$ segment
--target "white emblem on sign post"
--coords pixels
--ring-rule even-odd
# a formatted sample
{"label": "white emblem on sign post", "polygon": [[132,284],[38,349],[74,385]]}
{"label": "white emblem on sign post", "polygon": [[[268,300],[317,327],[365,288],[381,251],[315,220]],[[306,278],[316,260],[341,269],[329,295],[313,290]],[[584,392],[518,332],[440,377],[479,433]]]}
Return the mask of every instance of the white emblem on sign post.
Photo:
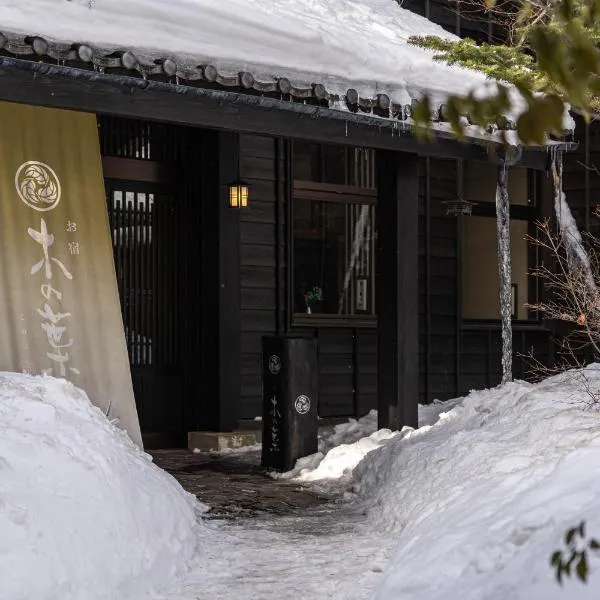
{"label": "white emblem on sign post", "polygon": [[305,395],[301,395],[296,398],[295,404],[295,409],[299,414],[303,415],[309,412],[311,404],[309,397]]}
{"label": "white emblem on sign post", "polygon": [[29,161],[22,164],[17,170],[15,177],[15,186],[21,200],[30,207],[35,210],[43,212],[52,210],[58,205],[61,195],[61,189],[60,182],[56,174],[52,168],[46,164],[36,161]]}
{"label": "white emblem on sign post", "polygon": [[274,354],[269,356],[268,363],[269,368],[270,372],[274,375],[276,375],[280,372],[281,368],[281,361],[279,356]]}

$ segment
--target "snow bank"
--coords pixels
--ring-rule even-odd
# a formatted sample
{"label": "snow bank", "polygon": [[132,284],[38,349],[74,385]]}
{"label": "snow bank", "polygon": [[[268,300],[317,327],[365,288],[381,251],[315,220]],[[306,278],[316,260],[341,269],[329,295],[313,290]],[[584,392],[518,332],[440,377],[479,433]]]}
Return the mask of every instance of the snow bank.
{"label": "snow bank", "polygon": [[[414,599],[441,600],[451,598],[498,600],[550,600],[576,597],[582,599],[595,598],[600,577],[600,558],[592,559],[592,579],[588,587],[574,581],[562,588],[557,585],[549,565],[550,554],[560,547],[564,530],[586,518],[590,535],[600,537],[600,415],[583,407],[589,400],[579,379],[571,374],[549,379],[539,384],[513,383],[497,389],[474,392],[461,401],[455,401],[444,412],[439,405],[430,413],[431,424],[389,441],[384,447],[367,455],[354,471],[355,489],[373,527],[398,536],[398,546],[377,593],[377,600]],[[595,365],[585,370],[586,386],[600,393],[600,365]]]}
{"label": "snow bank", "polygon": [[458,404],[462,402],[464,398],[457,398],[452,400],[444,401],[435,400],[431,403],[426,405],[419,405],[418,413],[419,427],[429,426],[434,424],[448,412]]}
{"label": "snow bank", "polygon": [[[377,410],[371,410],[367,415],[359,419],[350,418],[347,422],[323,430],[319,436],[319,452],[315,454],[299,459],[292,470],[284,473],[271,473],[271,477],[303,481],[338,480],[350,476],[355,468],[368,453],[382,446],[393,438],[406,436],[413,428],[406,427],[400,432],[387,429],[377,430]],[[438,419],[441,412],[448,410],[462,399],[457,399],[447,402],[434,401],[431,405],[419,405],[419,426],[429,425]]]}
{"label": "snow bank", "polygon": [[380,447],[399,434],[388,429],[377,430],[377,411],[371,410],[367,415],[359,419],[349,419],[347,423],[338,424],[332,428],[325,428],[319,434],[319,452],[299,459],[292,470],[284,473],[272,472],[271,477],[278,479],[292,479],[296,481],[303,481],[338,480],[349,477],[353,470],[368,453]]}
{"label": "snow bank", "polygon": [[324,428],[319,437],[319,451],[324,454],[328,452],[332,449],[343,444],[349,445],[356,442],[377,432],[378,418],[376,410],[372,410],[366,415],[358,419],[349,418],[348,422],[339,424],[331,428]]}
{"label": "snow bank", "polygon": [[192,556],[198,539],[196,512],[202,508],[175,480],[161,470],[97,409],[89,401],[84,393],[65,380],[0,372],[0,597],[10,600],[81,600],[142,598],[152,591],[168,584]]}
{"label": "snow bank", "polygon": [[326,479],[338,479],[345,475],[351,474],[353,470],[362,460],[366,455],[374,450],[379,448],[399,433],[387,429],[382,429],[351,444],[345,444],[332,448],[314,470],[306,471],[301,471],[295,478],[300,481],[314,481]]}

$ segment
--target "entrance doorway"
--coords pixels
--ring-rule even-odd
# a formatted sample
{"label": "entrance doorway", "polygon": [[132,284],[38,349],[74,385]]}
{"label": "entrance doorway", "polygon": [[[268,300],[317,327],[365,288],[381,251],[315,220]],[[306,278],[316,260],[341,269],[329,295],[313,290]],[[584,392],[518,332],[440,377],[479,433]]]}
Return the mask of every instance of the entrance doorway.
{"label": "entrance doorway", "polygon": [[135,396],[143,433],[161,433],[176,437],[185,429],[180,352],[178,337],[178,314],[179,298],[177,281],[178,241],[178,224],[175,201],[172,194],[161,192],[150,184],[120,180],[108,180],[107,185],[108,212],[113,241],[114,259]]}
{"label": "entrance doorway", "polygon": [[[100,116],[99,123],[110,231],[112,236],[116,274],[137,409],[145,447],[171,447],[185,445],[187,434],[184,350],[182,343],[182,297],[180,284],[181,228],[181,203],[176,178],[179,142],[166,125]],[[191,315],[185,315],[183,320],[187,322]]]}

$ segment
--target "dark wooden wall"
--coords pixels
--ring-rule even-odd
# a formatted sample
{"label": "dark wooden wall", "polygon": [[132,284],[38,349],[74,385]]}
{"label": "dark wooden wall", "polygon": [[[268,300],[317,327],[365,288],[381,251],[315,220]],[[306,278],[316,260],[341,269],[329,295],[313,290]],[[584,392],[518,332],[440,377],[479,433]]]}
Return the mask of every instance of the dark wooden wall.
{"label": "dark wooden wall", "polygon": [[581,117],[576,117],[576,128],[574,138],[579,144],[577,150],[564,156],[564,163],[563,186],[568,202],[580,228],[590,231],[597,235],[600,231],[600,219],[594,216],[593,212],[600,203],[600,122],[595,121],[587,126]]}
{"label": "dark wooden wall", "polygon": [[455,199],[457,195],[457,161],[437,159],[421,159],[419,199],[419,292],[420,402],[452,396],[457,387],[456,383],[459,324],[457,320],[458,278],[458,220],[445,215],[444,201]]}
{"label": "dark wooden wall", "polygon": [[469,37],[478,41],[486,41],[495,40],[500,34],[498,28],[489,23],[485,14],[476,12],[473,7],[461,6],[459,2],[451,0],[403,0],[399,3],[404,8],[425,17],[438,24],[448,31],[464,37]]}
{"label": "dark wooden wall", "polygon": [[376,364],[377,354],[376,346],[377,342],[375,330],[352,328],[321,328],[315,332],[319,340],[320,384],[319,413],[322,417],[363,415],[377,406],[377,368]]}
{"label": "dark wooden wall", "polygon": [[275,138],[241,135],[240,140],[240,176],[249,183],[251,192],[249,207],[240,213],[241,330],[242,369],[240,418],[252,418],[262,413],[261,362],[261,338],[265,335],[272,335],[277,332],[278,312],[278,287],[285,287],[285,281],[277,272],[277,205],[278,197],[276,143]]}
{"label": "dark wooden wall", "polygon": [[[240,138],[240,176],[251,185],[251,199],[248,210],[240,211],[241,308],[242,321],[241,330],[242,371],[240,419],[249,419],[261,414],[262,391],[261,384],[261,336],[289,332],[287,308],[287,272],[286,263],[288,183],[286,165],[287,143],[273,138],[242,134]],[[376,407],[376,330],[352,328],[321,328],[308,330],[297,329],[293,331],[307,331],[318,337],[320,385],[319,412],[321,417],[363,414]]]}
{"label": "dark wooden wall", "polygon": [[[444,201],[456,199],[458,191],[458,163],[454,160],[421,158],[419,204],[419,359],[420,369],[419,402],[451,398],[477,388],[494,386],[500,382],[500,331],[498,323],[474,326],[463,323],[461,315],[461,218],[446,216]],[[251,184],[251,199],[249,209],[240,212],[241,310],[242,377],[240,418],[249,419],[261,414],[261,336],[290,331],[286,300],[288,279],[286,264],[288,183],[286,179],[286,144],[273,138],[245,135],[240,137],[240,175]],[[364,415],[377,405],[377,341],[375,329],[346,327],[335,328],[323,327],[311,329],[293,329],[310,333],[318,338],[320,395],[319,414],[323,417]],[[549,333],[538,326],[516,324],[514,335],[515,358],[514,371],[516,377],[523,377],[528,369],[523,356],[533,349],[538,360],[546,361],[551,351]]]}
{"label": "dark wooden wall", "polygon": [[[589,232],[598,239],[600,235],[600,218],[594,214],[600,204],[600,122],[596,120],[587,125],[582,117],[575,117],[576,126],[574,138],[578,145],[576,151],[563,155],[563,189],[569,206],[580,230]],[[579,359],[587,362],[598,360],[589,349],[580,355]]]}
{"label": "dark wooden wall", "polygon": [[[419,205],[419,279],[420,403],[426,403],[436,399],[446,399],[467,393],[471,390],[495,386],[501,382],[501,337],[499,323],[471,324],[462,320],[461,311],[462,251],[461,246],[462,220],[469,217],[451,217],[446,215],[444,201],[455,199],[459,191],[458,174],[460,165],[456,160],[422,159]],[[529,362],[525,357],[532,350],[537,360],[547,362],[553,352],[549,333],[542,325],[532,324],[514,324],[513,339],[513,371],[515,378],[524,378],[528,376]]]}

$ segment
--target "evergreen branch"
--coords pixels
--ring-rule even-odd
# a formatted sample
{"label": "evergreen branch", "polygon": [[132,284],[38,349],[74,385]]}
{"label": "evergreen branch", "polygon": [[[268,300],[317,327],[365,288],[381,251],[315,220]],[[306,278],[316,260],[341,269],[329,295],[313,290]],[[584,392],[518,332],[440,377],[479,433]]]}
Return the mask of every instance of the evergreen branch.
{"label": "evergreen branch", "polygon": [[544,82],[540,73],[535,70],[535,62],[532,56],[526,54],[514,47],[499,45],[493,45],[485,43],[480,45],[468,38],[457,41],[448,40],[434,36],[416,36],[409,39],[409,43],[419,47],[435,51],[434,59],[440,61],[479,71],[491,78],[516,85],[529,87],[535,90],[543,87]]}
{"label": "evergreen branch", "polygon": [[[524,98],[527,106],[517,119],[516,128],[522,143],[544,143],[548,134],[563,136],[563,115],[567,104],[587,119],[600,108],[600,0],[535,0],[516,2],[517,11],[508,11],[501,17],[510,20],[509,26],[515,34],[511,39],[518,40],[512,44],[478,44],[471,39],[451,40],[431,36],[410,38],[409,43],[434,52],[434,58],[449,64],[476,70],[497,81],[514,85]],[[464,116],[468,116],[470,122],[485,127],[505,119],[510,103],[505,102],[506,89],[481,99],[471,94],[466,97],[449,96],[446,105],[451,108],[448,122],[459,137],[464,130]],[[494,10],[496,0],[465,0],[473,5],[479,2],[485,9]],[[421,119],[428,111],[416,111],[415,125],[422,129],[428,122]]]}

